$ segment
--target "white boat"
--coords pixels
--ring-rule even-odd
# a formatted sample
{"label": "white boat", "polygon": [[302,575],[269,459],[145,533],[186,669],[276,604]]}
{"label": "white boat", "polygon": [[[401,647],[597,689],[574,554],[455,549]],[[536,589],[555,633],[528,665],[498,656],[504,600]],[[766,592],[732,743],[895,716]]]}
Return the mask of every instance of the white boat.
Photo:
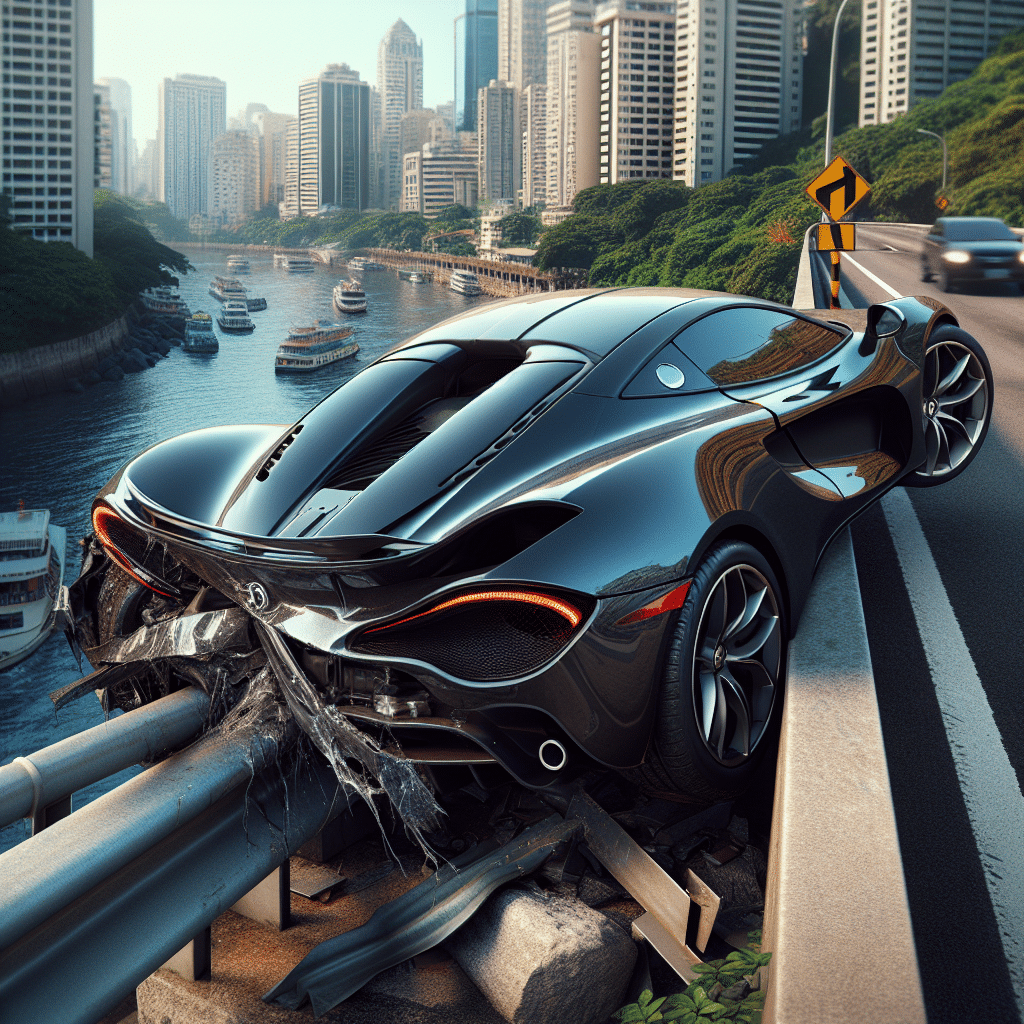
{"label": "white boat", "polygon": [[41,645],[53,628],[52,610],[61,586],[65,559],[66,529],[50,524],[49,510],[23,510],[0,513],[0,670],[9,668],[26,658]]}
{"label": "white boat", "polygon": [[351,328],[319,319],[312,327],[300,327],[291,329],[286,340],[278,347],[275,362],[275,373],[290,373],[311,371],[353,355],[359,350],[358,343],[348,341],[352,334]]}
{"label": "white boat", "polygon": [[247,333],[253,331],[255,326],[248,314],[248,310],[244,300],[226,300],[217,316],[217,323],[221,330],[231,333]]}
{"label": "white boat", "polygon": [[418,272],[413,271],[407,275],[406,280],[412,283],[423,283],[425,279],[424,279],[423,275]]}
{"label": "white boat", "polygon": [[295,256],[287,254],[275,254],[274,259],[275,265],[282,266],[291,273],[300,273],[313,272],[315,269],[314,261],[310,258]]}
{"label": "white boat", "polygon": [[182,347],[183,352],[198,353],[212,353],[218,351],[219,345],[210,315],[202,311],[197,311],[185,322],[185,332]]}
{"label": "white boat", "polygon": [[482,292],[477,275],[471,272],[458,270],[453,270],[450,282],[450,289],[461,294],[468,296],[473,296],[480,295]]}
{"label": "white boat", "polygon": [[227,257],[227,268],[232,271],[238,273],[248,273],[250,270],[250,263],[248,259],[242,256],[232,255]]}
{"label": "white boat", "polygon": [[366,312],[368,307],[364,291],[360,282],[355,280],[349,280],[340,283],[334,287],[332,292],[334,308],[341,313],[359,313]]}
{"label": "white boat", "polygon": [[348,264],[351,269],[356,272],[365,271],[382,271],[387,269],[384,265],[371,259],[370,257],[363,256],[359,256],[348,259]]}
{"label": "white boat", "polygon": [[221,302],[232,300],[245,302],[247,298],[247,290],[236,277],[215,276],[210,283],[209,294]]}
{"label": "white boat", "polygon": [[148,311],[160,315],[168,315],[188,317],[190,313],[189,307],[181,298],[177,288],[173,286],[155,286],[141,292],[139,296],[141,302]]}

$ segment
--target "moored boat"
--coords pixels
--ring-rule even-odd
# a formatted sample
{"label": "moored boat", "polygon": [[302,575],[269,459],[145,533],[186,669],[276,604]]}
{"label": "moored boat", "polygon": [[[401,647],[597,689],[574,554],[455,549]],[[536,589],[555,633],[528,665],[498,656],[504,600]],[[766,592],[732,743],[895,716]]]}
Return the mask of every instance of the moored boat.
{"label": "moored boat", "polygon": [[248,273],[250,270],[250,262],[245,256],[232,255],[227,257],[227,268],[236,273]]}
{"label": "moored boat", "polygon": [[368,308],[364,290],[360,282],[355,280],[341,282],[333,288],[332,294],[334,309],[341,313],[359,313],[366,312]]}
{"label": "moored boat", "polygon": [[247,333],[253,331],[255,326],[250,317],[244,300],[226,300],[223,305],[217,317],[217,323],[221,330],[231,333]]}
{"label": "moored boat", "polygon": [[348,259],[348,264],[351,269],[356,272],[365,271],[382,271],[387,269],[384,264],[377,262],[366,256],[359,256]]}
{"label": "moored boat", "polygon": [[230,300],[247,302],[247,290],[237,278],[227,277],[217,275],[210,283],[209,294],[221,302]]}
{"label": "moored boat", "polygon": [[246,297],[247,310],[250,312],[263,310],[267,309],[267,300],[263,297],[254,297],[252,298]]}
{"label": "moored boat", "polygon": [[482,293],[478,278],[476,274],[468,271],[453,270],[450,282],[450,289],[461,294],[468,296],[476,296]]}
{"label": "moored boat", "polygon": [[292,328],[286,339],[278,348],[275,360],[275,373],[290,373],[311,371],[353,355],[360,350],[358,344],[350,340],[352,333],[351,328],[323,320],[317,320],[313,326]]}
{"label": "moored boat", "polygon": [[188,317],[190,313],[189,307],[181,298],[177,288],[173,286],[155,286],[145,290],[139,294],[140,301],[147,310],[158,315],[167,315]]}
{"label": "moored boat", "polygon": [[316,268],[313,260],[309,258],[285,254],[275,254],[274,261],[276,266],[282,266],[291,273],[300,273],[313,272]]}
{"label": "moored boat", "polygon": [[182,345],[182,351],[193,353],[213,353],[218,351],[219,347],[211,316],[203,311],[197,311],[186,321],[184,339]]}
{"label": "moored boat", "polygon": [[65,558],[66,528],[51,524],[49,510],[21,510],[0,513],[0,671],[9,668],[26,658],[41,645],[53,628],[52,610],[61,586]]}

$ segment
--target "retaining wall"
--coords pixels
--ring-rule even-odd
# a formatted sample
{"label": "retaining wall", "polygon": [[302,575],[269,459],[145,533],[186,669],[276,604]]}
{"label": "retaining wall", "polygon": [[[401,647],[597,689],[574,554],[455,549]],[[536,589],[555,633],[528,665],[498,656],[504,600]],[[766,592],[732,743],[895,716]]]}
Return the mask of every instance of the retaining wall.
{"label": "retaining wall", "polygon": [[71,382],[79,379],[108,355],[121,349],[132,322],[130,313],[126,313],[122,317],[100,329],[78,338],[35,347],[12,353],[0,353],[0,403],[6,404],[49,392],[67,390]]}

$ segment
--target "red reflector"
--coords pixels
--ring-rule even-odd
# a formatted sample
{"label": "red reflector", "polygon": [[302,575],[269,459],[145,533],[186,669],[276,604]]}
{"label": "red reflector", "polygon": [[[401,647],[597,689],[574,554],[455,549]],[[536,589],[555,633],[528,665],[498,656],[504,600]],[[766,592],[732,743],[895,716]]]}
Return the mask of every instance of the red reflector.
{"label": "red reflector", "polygon": [[542,607],[555,612],[567,620],[574,629],[582,619],[582,614],[574,607],[566,601],[549,596],[526,591],[506,590],[492,590],[459,595],[446,600],[420,613],[385,625],[366,630],[363,635],[367,635],[407,623],[426,616],[457,607],[478,602],[493,601],[517,601]]}
{"label": "red reflector", "polygon": [[627,625],[680,608],[684,603],[692,581],[688,580],[663,596],[632,612],[616,622],[617,626]]}
{"label": "red reflector", "polygon": [[[93,511],[92,520],[95,533],[111,560],[138,582],[161,596],[172,598],[178,596],[177,591],[168,584],[158,580],[136,564],[119,548],[111,536],[111,528],[117,529],[132,530],[107,506],[99,505]],[[164,589],[155,584],[160,584]]]}

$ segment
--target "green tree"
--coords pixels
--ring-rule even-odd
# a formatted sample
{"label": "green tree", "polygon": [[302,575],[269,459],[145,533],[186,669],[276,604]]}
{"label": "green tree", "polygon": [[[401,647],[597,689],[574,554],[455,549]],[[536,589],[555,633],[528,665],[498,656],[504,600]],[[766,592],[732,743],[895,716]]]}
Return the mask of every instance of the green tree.
{"label": "green tree", "polygon": [[498,224],[504,242],[516,245],[531,245],[541,229],[541,224],[539,218],[522,212],[514,212],[501,219]]}

